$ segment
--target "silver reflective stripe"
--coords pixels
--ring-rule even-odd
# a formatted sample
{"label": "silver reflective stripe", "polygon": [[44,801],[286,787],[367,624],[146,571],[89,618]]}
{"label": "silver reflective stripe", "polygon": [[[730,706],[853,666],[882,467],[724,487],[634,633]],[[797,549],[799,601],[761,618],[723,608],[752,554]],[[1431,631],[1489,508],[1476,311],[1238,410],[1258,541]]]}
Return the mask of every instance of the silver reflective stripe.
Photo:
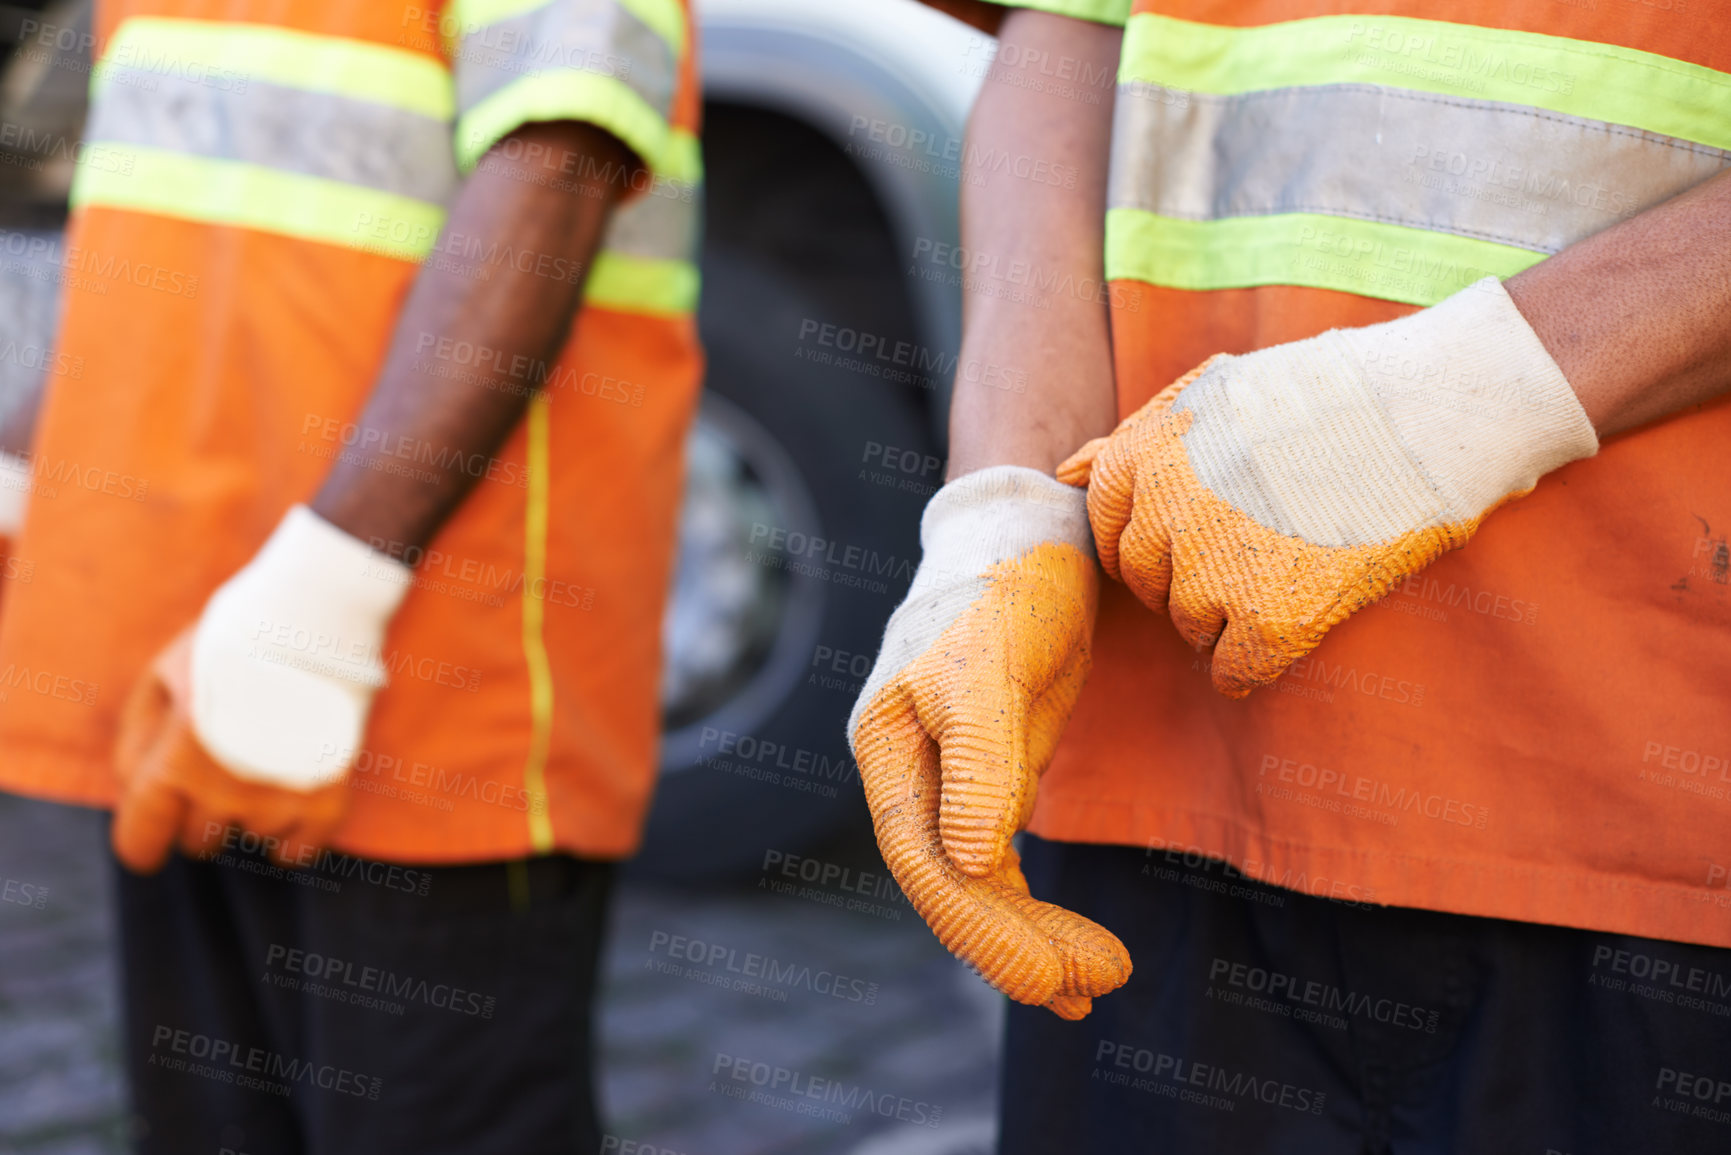
{"label": "silver reflective stripe", "polygon": [[600,245],[603,250],[641,258],[689,261],[695,261],[699,243],[702,209],[701,186],[679,181],[658,179],[653,189],[635,198],[614,212]]}
{"label": "silver reflective stripe", "polygon": [[1731,152],[1653,133],[1509,103],[1450,97],[1373,85],[1304,86],[1219,96],[1137,82],[1120,84],[1115,115],[1109,203],[1190,221],[1291,213],[1315,213],[1417,228],[1552,253],[1668,198],[1731,166]]}
{"label": "silver reflective stripe", "polygon": [[611,0],[553,0],[539,7],[485,26],[463,36],[453,51],[458,110],[465,113],[499,90],[527,76],[558,71],[585,72],[613,78],[628,86],[662,117],[669,116],[679,65],[671,46],[638,17]]}
{"label": "silver reflective stripe", "polygon": [[94,142],[133,145],[299,173],[442,205],[447,203],[457,182],[450,122],[369,101],[244,78],[223,89],[160,71],[117,67],[109,69],[104,90],[95,102],[85,137]]}

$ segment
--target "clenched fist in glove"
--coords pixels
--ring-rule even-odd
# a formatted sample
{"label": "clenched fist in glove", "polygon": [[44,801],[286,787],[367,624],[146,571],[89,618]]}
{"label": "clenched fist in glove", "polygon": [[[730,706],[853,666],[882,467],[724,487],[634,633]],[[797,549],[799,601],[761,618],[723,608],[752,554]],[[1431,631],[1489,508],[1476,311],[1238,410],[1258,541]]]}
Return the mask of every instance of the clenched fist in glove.
{"label": "clenched fist in glove", "polygon": [[1075,1019],[1087,1014],[1091,998],[1122,986],[1132,969],[1127,952],[1113,935],[1087,919],[1031,898],[1010,839],[1031,815],[1038,777],[1048,763],[1088,672],[1097,583],[1083,495],[1035,470],[1001,465],[968,475],[941,488],[925,510],[921,530],[923,557],[906,600],[891,617],[878,659],[849,721],[849,733],[883,856],[900,887],[943,944],[1009,997]]}
{"label": "clenched fist in glove", "polygon": [[208,848],[207,832],[233,824],[262,836],[274,855],[284,860],[325,845],[346,810],[346,776],[359,748],[373,696],[386,680],[380,654],[386,626],[407,591],[412,571],[334,527],[303,506],[295,506],[253,560],[213,594],[195,626],[175,639],[139,680],[124,710],[115,758],[123,787],[111,836],[116,854],[127,867],[144,873],[158,869],[176,843],[189,855]]}
{"label": "clenched fist in glove", "polygon": [[1343,330],[1237,357],[1217,356],[1163,391],[1106,438],[1094,440],[1058,469],[1060,479],[1088,487],[1088,508],[1101,565],[1152,609],[1168,612],[1181,634],[1200,651],[1213,646],[1212,677],[1218,691],[1237,698],[1277,679],[1289,665],[1315,648],[1328,630],[1446,551],[1464,546],[1490,510],[1530,490],[1543,474],[1598,450],[1595,432],[1563,374],[1496,278],[1486,278],[1431,308],[1385,324]]}

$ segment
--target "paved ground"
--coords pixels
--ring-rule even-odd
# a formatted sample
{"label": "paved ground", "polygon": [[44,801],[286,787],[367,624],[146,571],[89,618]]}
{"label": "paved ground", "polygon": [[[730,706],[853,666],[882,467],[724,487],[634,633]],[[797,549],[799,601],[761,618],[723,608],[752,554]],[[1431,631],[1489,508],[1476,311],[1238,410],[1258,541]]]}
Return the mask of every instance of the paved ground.
{"label": "paved ground", "polygon": [[[612,1135],[683,1155],[976,1155],[991,1151],[997,1017],[995,997],[942,951],[912,912],[892,899],[864,912],[836,909],[822,892],[776,893],[768,879],[726,891],[700,893],[627,881],[616,903],[603,1004],[604,1099]],[[90,813],[0,797],[0,980],[0,1155],[107,1155],[122,1152],[125,1117],[115,1049],[116,1012],[100,822]],[[778,1082],[780,1090],[767,1095],[751,1078]]]}

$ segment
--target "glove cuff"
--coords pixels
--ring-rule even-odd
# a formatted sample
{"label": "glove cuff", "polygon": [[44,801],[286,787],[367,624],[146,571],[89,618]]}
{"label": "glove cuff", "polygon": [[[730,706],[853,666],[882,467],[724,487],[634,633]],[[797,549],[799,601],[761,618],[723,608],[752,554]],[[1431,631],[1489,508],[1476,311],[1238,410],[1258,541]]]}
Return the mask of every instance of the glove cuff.
{"label": "glove cuff", "polygon": [[929,570],[973,577],[997,563],[1019,556],[1047,542],[1067,542],[1093,558],[1095,550],[1087,516],[1086,491],[1057,481],[1053,476],[1032,468],[1006,465],[981,469],[945,484],[929,502],[921,520],[922,576]]}
{"label": "glove cuff", "polygon": [[306,505],[293,505],[244,572],[251,585],[278,595],[281,604],[296,610],[294,626],[326,632],[337,638],[359,641],[380,637],[412,585],[413,571],[403,563],[376,550],[316,515]]}
{"label": "glove cuff", "polygon": [[1489,276],[1424,311],[1387,324],[1341,333],[1356,351],[1367,380],[1398,437],[1453,508],[1470,515],[1482,514],[1510,495],[1531,489],[1541,476],[1569,462],[1598,452],[1597,436],[1567,379],[1497,278]]}
{"label": "glove cuff", "polygon": [[409,589],[412,572],[298,505],[291,509],[253,560],[212,595],[193,634],[191,662],[191,715],[195,734],[206,750],[236,778],[307,792],[341,779],[359,744],[374,691],[387,680],[380,652],[388,623]]}
{"label": "glove cuff", "polygon": [[8,452],[0,452],[0,536],[15,538],[21,529],[33,482],[32,464],[25,458]]}

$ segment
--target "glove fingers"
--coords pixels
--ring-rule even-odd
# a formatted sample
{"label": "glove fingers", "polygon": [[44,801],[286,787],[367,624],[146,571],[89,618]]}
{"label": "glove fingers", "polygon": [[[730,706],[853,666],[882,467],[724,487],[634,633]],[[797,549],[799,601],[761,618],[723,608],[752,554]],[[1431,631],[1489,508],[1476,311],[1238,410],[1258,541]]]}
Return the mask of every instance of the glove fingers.
{"label": "glove fingers", "polygon": [[1115,541],[1121,580],[1141,602],[1156,613],[1166,612],[1173,569],[1170,534],[1157,509],[1151,502],[1136,507],[1122,533]]}
{"label": "glove fingers", "polygon": [[[988,570],[988,589],[907,672],[920,723],[941,744],[941,798],[939,828],[946,851],[963,874],[983,878],[995,872],[1014,834],[1030,812],[1040,767],[1029,760],[1030,701],[1042,698],[1076,652],[1085,650],[1093,613],[1091,566],[1085,555],[1072,547],[1048,545]],[[1061,730],[1068,712],[1054,716],[1050,709],[1037,719],[1046,730]],[[1048,748],[1056,739],[1042,735]]]}
{"label": "glove fingers", "polygon": [[1091,996],[1107,993],[1126,982],[1132,970],[1130,956],[1117,937],[1085,917],[1033,898],[1020,865],[1019,856],[1013,847],[1008,852],[995,880],[1010,891],[1010,902],[1057,945],[1066,967],[1065,985],[1045,1006],[1061,1017],[1076,1020],[1086,1016],[1091,1008]]}
{"label": "glove fingers", "polygon": [[207,860],[220,852],[231,825],[239,826],[224,815],[201,805],[192,804],[184,815],[178,831],[177,843],[183,856],[196,861]]}
{"label": "glove fingers", "polygon": [[1161,426],[1171,420],[1167,413],[1181,391],[1219,359],[1216,355],[1172,383],[1120,424],[1105,447],[1095,452],[1088,488],[1088,509],[1100,565],[1109,577],[1123,581],[1155,612],[1164,612],[1166,591],[1171,579],[1170,535],[1165,526],[1151,521],[1137,501],[1137,462],[1145,453],[1143,442],[1160,434]]}
{"label": "glove fingers", "polygon": [[[944,946],[1007,996],[1028,1005],[1049,1005],[1062,996],[1093,996],[1116,988],[1129,973],[1129,959],[1115,938],[1094,923],[1030,897],[1013,848],[1006,847],[998,872],[987,879],[963,875],[946,852],[937,826],[941,800],[940,757],[937,745],[920,724],[907,688],[894,682],[880,693],[861,719],[855,749],[882,856],[901,889]],[[1086,1013],[1072,997],[1053,1008],[1063,1015]]]}
{"label": "glove fingers", "polygon": [[110,836],[111,846],[118,860],[133,873],[147,875],[157,873],[167,859],[188,807],[188,799],[177,790],[153,778],[128,788],[117,805]]}
{"label": "glove fingers", "polygon": [[1168,592],[1168,610],[1170,618],[1179,633],[1195,651],[1204,652],[1221,640],[1227,624],[1224,608],[1204,594],[1182,587]]}
{"label": "glove fingers", "polygon": [[1121,539],[1131,521],[1134,509],[1134,460],[1117,444],[1109,441],[1092,460],[1087,497],[1088,514],[1100,567],[1110,578],[1122,578]]}
{"label": "glove fingers", "polygon": [[317,790],[300,805],[296,821],[283,833],[281,845],[272,852],[272,859],[284,867],[299,867],[308,863],[313,853],[330,845],[346,813],[348,787],[343,783],[336,783]]}
{"label": "glove fingers", "polygon": [[1260,686],[1265,686],[1286,672],[1286,668],[1310,651],[1312,645],[1301,649],[1273,649],[1259,635],[1257,627],[1244,618],[1233,618],[1213,650],[1213,687],[1229,698],[1241,698]]}
{"label": "glove fingers", "polygon": [[1018,912],[1058,949],[1063,967],[1063,979],[1056,994],[1093,997],[1115,990],[1128,980],[1132,969],[1129,953],[1117,937],[1100,925],[1069,910],[1040,901],[1027,892],[1025,881],[1020,888],[997,882],[1008,900]]}
{"label": "glove fingers", "polygon": [[1059,992],[1065,972],[1059,951],[1004,897],[1005,884],[962,875],[945,852],[938,829],[940,802],[940,760],[937,745],[918,723],[908,689],[893,682],[879,693],[860,723],[855,748],[880,851],[899,887],[946,948],[981,974],[991,985],[1020,1002],[1041,1006]]}
{"label": "glove fingers", "polygon": [[[1051,761],[1091,669],[1091,647],[1085,643],[1075,651],[1043,694],[1037,697],[1029,711],[1026,726],[1027,766],[1036,778],[1043,773]],[[1016,823],[1015,829],[1023,829],[1031,815],[1035,792],[1029,790],[1024,812]]]}
{"label": "glove fingers", "polygon": [[1061,1018],[1071,1021],[1078,1021],[1086,1017],[1091,1010],[1092,998],[1081,996],[1061,995],[1055,997],[1045,1006]]}
{"label": "glove fingers", "polygon": [[145,765],[161,758],[170,735],[169,728],[173,703],[168,690],[152,668],[148,668],[134,685],[122,707],[114,755],[116,770],[123,782],[133,780]]}
{"label": "glove fingers", "polygon": [[191,740],[184,716],[185,669],[190,653],[190,634],[182,633],[156,656],[134,684],[123,706],[115,750],[115,766],[123,787],[109,838],[116,857],[134,873],[153,874],[164,864],[190,809],[190,801],[178,776],[185,743]]}
{"label": "glove fingers", "polygon": [[1056,473],[1057,480],[1066,484],[1080,488],[1088,487],[1095,460],[1110,439],[1103,436],[1089,441],[1058,466]]}
{"label": "glove fingers", "polygon": [[1026,713],[1025,695],[1005,676],[967,696],[967,712],[954,711],[942,731],[939,828],[943,848],[958,869],[974,878],[990,875],[1001,860],[1025,807],[1033,800],[1033,778],[1028,764],[1025,729]]}

